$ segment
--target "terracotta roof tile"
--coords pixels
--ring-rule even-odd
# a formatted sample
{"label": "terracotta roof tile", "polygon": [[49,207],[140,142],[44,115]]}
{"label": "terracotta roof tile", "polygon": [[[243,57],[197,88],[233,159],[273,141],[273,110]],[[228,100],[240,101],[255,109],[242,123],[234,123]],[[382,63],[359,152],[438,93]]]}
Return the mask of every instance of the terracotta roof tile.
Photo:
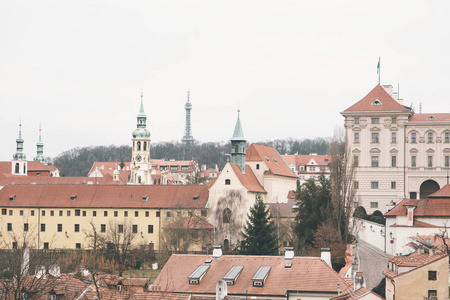
{"label": "terracotta roof tile", "polygon": [[122,182],[118,182],[113,180],[112,176],[108,175],[104,177],[99,178],[87,177],[66,177],[36,176],[26,176],[6,174],[0,174],[0,186],[16,184],[122,184]]}
{"label": "terracotta roof tile", "polygon": [[252,192],[267,193],[264,188],[263,188],[259,182],[251,169],[247,164],[245,167],[246,173],[244,174],[241,172],[240,167],[233,163],[230,163],[230,165],[237,176],[242,185],[248,190]]}
{"label": "terracotta roof tile", "polygon": [[424,113],[422,114],[415,114],[409,118],[410,123],[411,122],[418,121],[429,121],[433,122],[444,121],[450,121],[450,113]]}
{"label": "terracotta roof tile", "polygon": [[[365,97],[356,103],[345,110],[345,112],[356,111],[408,111],[405,107],[400,104],[389,95],[381,85],[377,85],[373,90],[368,93]],[[372,105],[377,99],[382,103],[379,105]]]}
{"label": "terracotta roof tile", "polygon": [[268,168],[272,174],[283,176],[292,177],[297,177],[289,168],[285,162],[275,149],[272,147],[256,144],[251,144],[246,151],[246,161],[263,161]]}
{"label": "terracotta roof tile", "polygon": [[379,298],[380,299],[386,299],[368,289],[365,287],[363,287],[356,291],[352,291],[336,297],[331,298],[330,300],[356,300],[361,299],[369,294],[371,294],[374,296]]}
{"label": "terracotta roof tile", "polygon": [[397,277],[414,271],[417,269],[435,262],[441,259],[448,259],[448,255],[439,253],[431,256],[427,253],[421,254],[415,252],[408,256],[395,256],[390,258],[388,261],[400,267],[406,267],[415,268],[408,271],[398,274],[394,272],[388,268],[383,271],[383,274],[387,276],[388,278],[393,279]]}
{"label": "terracotta roof tile", "polygon": [[[418,220],[414,220],[413,222],[413,226],[416,227],[440,227],[438,226],[424,222]],[[393,227],[409,227],[411,226],[403,225],[399,225],[395,223],[396,224],[390,225]]]}
{"label": "terracotta roof tile", "polygon": [[288,165],[292,165],[296,166],[297,171],[299,166],[306,166],[311,160],[312,158],[317,164],[317,166],[327,166],[331,161],[332,156],[330,155],[281,155],[281,156],[285,161]]}

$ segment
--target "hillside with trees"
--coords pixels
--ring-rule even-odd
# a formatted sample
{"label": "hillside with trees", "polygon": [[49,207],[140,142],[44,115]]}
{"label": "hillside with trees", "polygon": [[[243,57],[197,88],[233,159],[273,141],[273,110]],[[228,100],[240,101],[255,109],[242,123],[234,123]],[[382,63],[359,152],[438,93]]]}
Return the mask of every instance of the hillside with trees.
{"label": "hillside with trees", "polygon": [[[101,161],[126,162],[131,160],[131,146],[124,145],[120,146],[111,145],[109,146],[94,146],[79,148],[74,148],[64,152],[52,159],[52,163],[60,170],[62,176],[75,176],[77,177],[86,176],[94,161]],[[200,165],[204,164],[208,167],[215,167],[216,163],[221,170],[229,159],[229,155],[231,147],[230,142],[212,142],[202,143],[196,142],[187,148],[182,143],[175,141],[168,142],[152,143],[150,152],[153,159],[174,159],[178,160],[189,159],[193,159],[198,161]],[[271,141],[257,142],[260,144],[272,146],[281,154],[308,154],[312,153],[321,154],[325,154],[330,144],[330,138],[300,139],[296,139],[288,138]]]}

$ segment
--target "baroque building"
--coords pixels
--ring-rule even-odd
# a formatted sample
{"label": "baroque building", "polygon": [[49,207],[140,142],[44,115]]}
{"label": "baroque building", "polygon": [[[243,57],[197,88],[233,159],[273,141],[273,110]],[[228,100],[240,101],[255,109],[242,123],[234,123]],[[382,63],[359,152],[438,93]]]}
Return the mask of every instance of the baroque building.
{"label": "baroque building", "polygon": [[450,165],[450,113],[415,113],[413,109],[404,105],[402,99],[398,99],[398,93],[393,92],[393,87],[389,85],[378,85],[362,99],[342,112],[345,119],[345,127],[348,147],[356,172],[354,185],[357,190],[354,206],[363,205],[369,213],[378,209],[385,212],[387,206],[405,198],[416,199],[424,199],[429,195],[445,185]]}

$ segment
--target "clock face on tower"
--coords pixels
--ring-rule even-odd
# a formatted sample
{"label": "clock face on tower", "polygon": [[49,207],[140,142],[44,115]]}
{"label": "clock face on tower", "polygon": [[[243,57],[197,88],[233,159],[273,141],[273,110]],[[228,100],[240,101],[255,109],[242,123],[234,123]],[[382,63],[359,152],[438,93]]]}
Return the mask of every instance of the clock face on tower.
{"label": "clock face on tower", "polygon": [[143,158],[139,155],[138,156],[137,154],[136,159],[139,163],[142,159]]}

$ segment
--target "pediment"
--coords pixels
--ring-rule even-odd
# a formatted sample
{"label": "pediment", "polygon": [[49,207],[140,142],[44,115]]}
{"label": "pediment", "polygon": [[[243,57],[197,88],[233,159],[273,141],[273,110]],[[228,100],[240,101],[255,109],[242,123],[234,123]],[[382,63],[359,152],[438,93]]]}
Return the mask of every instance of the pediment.
{"label": "pediment", "polygon": [[371,148],[369,152],[372,153],[381,153],[381,150],[378,148],[372,148],[372,150]]}

